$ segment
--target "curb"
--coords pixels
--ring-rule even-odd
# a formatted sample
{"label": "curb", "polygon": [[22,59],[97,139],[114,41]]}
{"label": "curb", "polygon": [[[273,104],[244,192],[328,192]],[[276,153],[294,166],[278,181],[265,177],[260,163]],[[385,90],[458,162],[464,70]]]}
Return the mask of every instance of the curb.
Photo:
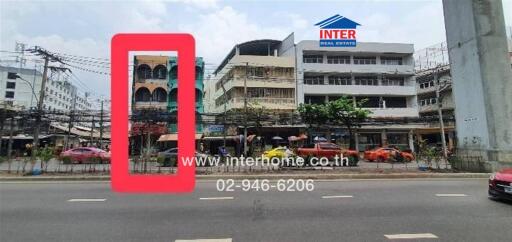
{"label": "curb", "polygon": [[[489,178],[490,173],[391,173],[387,174],[371,173],[363,174],[359,173],[355,174],[350,174],[252,174],[214,175],[196,175],[197,180],[235,179],[266,179],[270,180],[287,179],[313,179],[317,180],[356,179],[414,179],[437,178],[455,179],[460,178],[468,179],[469,178],[478,179]],[[11,181],[109,181],[111,176],[28,176],[18,177],[0,176],[0,182]]]}

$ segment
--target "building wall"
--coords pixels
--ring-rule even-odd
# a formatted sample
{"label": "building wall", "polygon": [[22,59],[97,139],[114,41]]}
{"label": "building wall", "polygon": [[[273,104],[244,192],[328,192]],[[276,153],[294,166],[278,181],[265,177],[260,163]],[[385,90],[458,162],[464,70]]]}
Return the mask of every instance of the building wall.
{"label": "building wall", "polygon": [[[0,66],[0,102],[4,102],[27,109],[33,108],[37,108],[37,100],[39,99],[42,80],[42,73],[34,69],[21,68]],[[54,75],[50,75],[46,83],[45,92],[45,97],[43,109],[48,110],[84,110],[91,109],[91,103],[86,95],[78,91],[77,87],[72,84],[66,75],[57,73]],[[23,79],[8,79],[9,72],[18,74]]]}
{"label": "building wall", "polygon": [[296,108],[295,101],[295,95],[294,58],[277,56],[277,51],[274,56],[235,55],[228,63],[215,77],[216,81],[213,87],[214,90],[215,110],[221,113],[224,109],[225,96],[224,89],[227,96],[226,110],[239,109],[244,108],[244,82],[246,82],[248,91],[248,103],[253,106],[262,106],[271,110],[292,110]]}
{"label": "building wall", "polygon": [[[335,99],[340,96],[351,96],[356,98],[363,98],[378,99],[377,105],[371,107],[373,117],[418,117],[418,112],[416,84],[414,74],[413,44],[377,43],[358,43],[356,47],[319,47],[318,41],[307,40],[299,42],[296,46],[297,70],[297,103],[306,103],[315,100],[322,102]],[[362,57],[371,57],[369,64],[356,64]],[[316,56],[318,63],[309,63],[312,56]],[[341,57],[337,60],[331,60],[335,56]],[[345,79],[337,82],[336,78]],[[391,103],[399,103],[395,107]],[[311,81],[316,78],[319,81]],[[306,55],[307,60],[303,59]]]}

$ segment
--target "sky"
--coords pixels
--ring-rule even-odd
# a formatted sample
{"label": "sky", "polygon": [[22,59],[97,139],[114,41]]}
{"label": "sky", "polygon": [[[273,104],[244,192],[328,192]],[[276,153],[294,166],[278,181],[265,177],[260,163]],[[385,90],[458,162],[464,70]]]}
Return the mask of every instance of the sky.
{"label": "sky", "polygon": [[[294,31],[296,42],[307,39],[318,40],[318,30],[314,24],[335,14],[339,14],[362,24],[358,29],[358,42],[381,42],[412,43],[417,50],[445,41],[445,33],[442,4],[442,0],[402,0],[388,1],[384,0],[350,1],[228,1],[212,0],[92,1],[14,1],[0,0],[0,51],[13,51],[16,41],[32,46],[37,45],[54,52],[83,56],[109,59],[111,37],[117,33],[161,33],[182,32],[191,33],[196,38],[196,54],[205,58],[207,71],[212,71],[221,60],[225,57],[235,44],[256,39],[283,39]],[[76,77],[73,81],[82,90],[97,96],[110,97],[110,76],[71,68]],[[512,26],[512,0],[503,0],[507,26]],[[12,58],[12,53],[1,52],[0,59]],[[97,71],[106,72],[110,70],[99,67],[83,66]],[[27,67],[33,67],[35,62],[29,60]]]}

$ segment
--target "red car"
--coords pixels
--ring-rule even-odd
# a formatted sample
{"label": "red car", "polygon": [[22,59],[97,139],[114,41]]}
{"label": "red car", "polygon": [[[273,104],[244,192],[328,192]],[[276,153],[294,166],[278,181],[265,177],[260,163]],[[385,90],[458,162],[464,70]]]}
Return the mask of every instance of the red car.
{"label": "red car", "polygon": [[397,149],[388,147],[386,148],[377,148],[373,150],[369,150],[364,152],[364,159],[370,162],[374,162],[375,161],[380,162],[384,162],[390,160],[390,158],[401,157],[402,157],[404,162],[409,162],[415,159],[413,154],[408,152],[401,151]]}
{"label": "red car", "polygon": [[65,151],[60,154],[60,159],[70,159],[72,162],[81,164],[84,163],[106,163],[110,162],[110,153],[100,149],[93,147],[80,147]]}
{"label": "red car", "polygon": [[490,176],[489,182],[489,186],[488,193],[491,198],[496,198],[510,200],[512,201],[512,168],[506,168],[495,173]]}

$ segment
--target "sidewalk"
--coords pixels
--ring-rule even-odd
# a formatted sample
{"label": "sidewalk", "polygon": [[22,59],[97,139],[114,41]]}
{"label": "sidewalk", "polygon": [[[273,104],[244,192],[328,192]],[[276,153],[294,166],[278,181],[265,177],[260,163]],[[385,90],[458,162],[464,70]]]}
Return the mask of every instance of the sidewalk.
{"label": "sidewalk", "polygon": [[[420,172],[382,173],[348,173],[310,172],[308,173],[284,173],[278,174],[274,173],[266,174],[223,174],[201,175],[196,175],[196,179],[201,180],[232,179],[267,179],[271,180],[286,179],[310,179],[321,180],[344,179],[414,179],[437,178],[442,179],[471,178],[484,179],[489,178],[490,174],[488,173],[450,173]],[[110,176],[108,175],[52,175],[26,176],[20,176],[4,174],[0,174],[0,182],[5,181],[110,181]]]}

